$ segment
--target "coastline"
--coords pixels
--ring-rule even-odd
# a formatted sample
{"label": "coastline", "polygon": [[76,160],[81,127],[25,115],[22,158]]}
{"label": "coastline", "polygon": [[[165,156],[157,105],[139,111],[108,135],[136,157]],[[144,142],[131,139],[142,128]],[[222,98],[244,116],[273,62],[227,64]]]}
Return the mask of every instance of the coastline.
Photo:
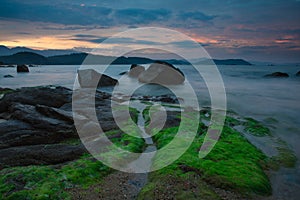
{"label": "coastline", "polygon": [[[270,195],[272,191],[270,188],[265,190],[260,190],[262,186],[257,185],[249,188],[248,187],[244,188],[243,184],[239,186],[234,184],[235,176],[231,177],[220,178],[214,179],[221,175],[217,172],[209,172],[211,168],[204,168],[195,163],[191,163],[187,162],[187,165],[183,163],[190,159],[184,159],[185,161],[181,161],[176,165],[177,162],[171,166],[172,171],[164,170],[151,173],[149,177],[150,178],[148,182],[142,190],[140,198],[142,198],[145,194],[150,195],[152,190],[156,191],[152,184],[158,180],[163,184],[169,184],[169,187],[174,187],[174,191],[176,191],[176,184],[183,184],[185,179],[182,179],[183,182],[180,182],[181,178],[177,181],[173,182],[168,182],[164,183],[164,177],[166,177],[166,180],[173,179],[167,174],[170,173],[170,175],[179,173],[178,175],[180,178],[183,174],[183,177],[188,176],[199,177],[194,179],[204,183],[200,184],[206,184],[210,193],[212,195],[218,195],[222,198],[229,196],[233,198],[236,197],[242,197],[238,195],[250,197],[254,194],[256,195],[260,194],[266,195]],[[212,154],[210,159],[215,162],[218,163],[216,159],[222,151],[231,148],[225,146],[233,142],[233,146],[239,143],[235,140],[230,139],[226,142],[226,138],[233,134],[237,134],[237,138],[241,138],[238,141],[243,143],[243,147],[246,143],[253,152],[254,150],[254,156],[259,156],[257,164],[261,165],[260,169],[265,169],[259,173],[262,173],[262,179],[266,179],[264,174],[269,174],[270,170],[277,171],[279,170],[280,166],[290,167],[294,166],[296,161],[294,157],[293,158],[294,153],[289,150],[288,146],[283,143],[280,149],[281,155],[277,156],[269,157],[253,146],[255,142],[251,144],[245,140],[244,134],[250,134],[250,135],[258,138],[258,139],[266,137],[273,137],[270,130],[257,121],[249,118],[245,118],[238,115],[233,112],[231,112],[227,118],[225,123],[227,128],[225,132],[233,133],[231,134],[225,133],[225,138],[221,137],[220,146],[222,143],[222,139],[225,139],[223,144],[225,145],[220,152],[216,154]],[[83,174],[73,178],[62,181],[72,185],[71,188],[75,186],[75,188],[79,187],[85,187],[89,186],[93,184],[95,180],[101,181],[106,175],[104,174],[110,174],[112,171],[106,167],[101,165],[99,162],[95,162],[91,160],[90,156],[86,155],[81,158],[79,157],[72,161],[61,166],[56,167],[52,165],[46,166],[40,166],[38,165],[34,166],[11,168],[11,167],[1,170],[1,177],[0,179],[4,184],[7,183],[8,177],[14,176],[18,176],[18,174],[31,173],[35,171],[34,173],[38,173],[40,172],[45,173],[49,175],[53,174],[54,172],[60,174],[59,170],[60,172],[66,173],[65,169],[68,169],[68,173],[79,173],[72,170],[71,166],[77,166],[83,164],[87,169],[95,165],[99,165],[102,170],[98,171],[92,173],[99,173],[104,175],[100,180],[96,178],[83,183],[77,183],[77,178],[82,178]],[[176,129],[173,124],[170,128],[164,129],[162,133],[157,135],[154,139],[156,145],[160,145],[160,143],[165,143],[169,137],[173,138],[174,128]],[[136,141],[131,139],[126,138],[126,141],[133,142],[133,144],[141,144],[138,146],[132,145],[130,150],[141,151],[145,148],[142,141],[136,143]],[[12,193],[10,188],[4,187],[2,191],[2,195],[6,194],[15,195],[21,195],[25,190],[21,190]],[[112,138],[115,138],[121,142],[120,145],[124,145],[126,143],[122,143],[122,135],[114,131],[110,133],[109,127],[105,134],[112,134]],[[81,145],[75,139],[69,139],[62,143],[73,145]],[[235,165],[231,165],[228,160],[227,166],[227,170],[234,169],[239,166]],[[52,86],[54,88],[49,87],[45,91],[52,90],[60,90],[64,91],[65,89],[58,87],[57,88]],[[202,118],[206,121],[209,115],[204,115],[209,112],[209,110],[203,111],[206,111],[202,113]],[[192,188],[187,187],[187,191],[186,195],[189,197],[193,192]],[[242,133],[236,132],[235,127],[241,128],[241,123],[244,127]],[[239,155],[244,159],[246,159],[248,151],[246,151]],[[207,189],[202,191],[198,191],[198,196],[204,192],[206,195]],[[160,139],[159,135],[166,135],[167,137],[162,140]],[[46,180],[43,185],[36,185],[42,189],[47,182]],[[247,168],[246,173],[252,173],[254,172]],[[247,162],[239,162],[242,167]],[[234,164],[235,155],[231,155],[233,160],[232,161]],[[6,95],[13,91],[9,91],[5,91]],[[64,191],[61,191],[61,195],[66,195]],[[205,128],[205,124],[202,123],[201,127]],[[191,152],[190,153],[184,156],[192,156]],[[69,106],[62,106],[63,110]],[[204,174],[208,173],[207,177],[203,176],[203,172]],[[227,156],[222,158],[217,158],[220,159],[227,159]],[[246,137],[247,139],[251,141],[250,137]],[[216,189],[209,189],[213,186]],[[44,87],[40,87],[42,92]],[[258,184],[254,180],[253,184]],[[29,91],[35,89],[33,88],[29,89]],[[196,183],[187,183],[192,185]],[[29,191],[35,188],[33,186]],[[65,186],[60,185],[63,189]],[[282,142],[279,139],[278,143]],[[236,153],[239,151],[232,151]],[[225,166],[221,165],[226,168],[226,161]],[[147,123],[147,118],[145,118],[145,119]],[[212,181],[213,179],[218,181]],[[151,193],[154,195],[157,193]],[[172,193],[171,195],[176,195]],[[20,89],[21,91],[24,89]],[[56,94],[59,95],[60,93]],[[231,183],[229,182],[234,181]]]}

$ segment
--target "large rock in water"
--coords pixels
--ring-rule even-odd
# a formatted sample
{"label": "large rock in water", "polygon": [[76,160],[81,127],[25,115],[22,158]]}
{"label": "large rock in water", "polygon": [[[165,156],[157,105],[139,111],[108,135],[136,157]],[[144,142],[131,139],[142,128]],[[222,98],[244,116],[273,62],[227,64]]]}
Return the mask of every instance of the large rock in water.
{"label": "large rock in water", "polygon": [[300,72],[299,70],[296,74],[296,76],[300,77]]}
{"label": "large rock in water", "polygon": [[104,74],[99,73],[96,71],[92,69],[86,69],[84,70],[79,70],[78,73],[78,79],[81,87],[84,88],[89,88],[105,86],[113,86],[118,84],[118,81]]}
{"label": "large rock in water", "polygon": [[264,77],[271,78],[287,78],[290,76],[286,73],[280,72],[273,72],[275,73],[265,75]]}
{"label": "large rock in water", "polygon": [[132,77],[138,77],[141,73],[145,71],[145,68],[143,66],[135,64],[132,64],[128,75]]}
{"label": "large rock in water", "polygon": [[150,65],[150,67],[139,75],[138,80],[143,83],[150,83],[166,85],[172,85],[181,84],[185,81],[185,77],[183,73],[177,68],[176,68],[172,65],[166,62],[158,61],[156,61],[156,62]]}
{"label": "large rock in water", "polygon": [[24,65],[17,65],[17,71],[18,73],[23,72],[29,72],[29,69],[26,65],[22,64]]}

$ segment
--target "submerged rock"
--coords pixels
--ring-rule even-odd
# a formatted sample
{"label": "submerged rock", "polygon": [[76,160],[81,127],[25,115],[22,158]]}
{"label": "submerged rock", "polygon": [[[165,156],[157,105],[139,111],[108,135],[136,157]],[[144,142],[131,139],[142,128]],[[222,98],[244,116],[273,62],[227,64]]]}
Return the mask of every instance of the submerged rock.
{"label": "submerged rock", "polygon": [[263,77],[274,78],[287,78],[290,76],[286,73],[280,72],[273,72],[275,73],[268,74]]}
{"label": "submerged rock", "polygon": [[2,76],[5,78],[12,78],[15,77],[9,74],[7,75]]}
{"label": "submerged rock", "polygon": [[181,84],[185,81],[185,77],[183,73],[177,68],[166,62],[158,61],[152,64],[151,64],[149,68],[138,76],[138,80],[143,83],[150,83],[166,85],[172,85]]}
{"label": "submerged rock", "polygon": [[298,76],[299,78],[300,74],[300,72],[299,70],[296,74],[296,76]]}
{"label": "submerged rock", "polygon": [[128,73],[130,77],[138,77],[141,73],[145,71],[145,68],[143,66],[135,64],[132,64],[130,69],[129,73]]}
{"label": "submerged rock", "polygon": [[124,75],[128,73],[129,72],[126,71],[119,73],[119,75]]}
{"label": "submerged rock", "polygon": [[118,81],[104,74],[99,73],[96,71],[92,69],[87,69],[83,70],[79,70],[78,73],[78,78],[81,88],[92,88],[104,86],[114,86],[118,84]]}
{"label": "submerged rock", "polygon": [[17,71],[18,73],[23,72],[29,72],[29,70],[28,66],[27,66],[24,64],[20,65],[17,65]]}

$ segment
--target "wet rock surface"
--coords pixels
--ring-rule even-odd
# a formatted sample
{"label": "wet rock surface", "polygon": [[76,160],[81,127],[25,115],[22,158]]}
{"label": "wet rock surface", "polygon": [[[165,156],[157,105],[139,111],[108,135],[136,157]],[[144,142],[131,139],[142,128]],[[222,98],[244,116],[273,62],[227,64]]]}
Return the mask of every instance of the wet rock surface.
{"label": "wet rock surface", "polygon": [[[49,86],[44,87],[24,88],[14,90],[0,89],[0,91],[7,91],[0,101],[0,168],[12,166],[36,165],[45,164],[55,164],[70,161],[78,158],[87,151],[81,144],[77,131],[74,125],[72,109],[72,90],[63,87]],[[119,128],[114,119],[114,117],[122,121],[122,112],[115,113],[113,117],[111,106],[111,95],[104,92],[97,91],[94,97],[96,114],[98,122],[93,122],[83,113],[78,115],[81,128],[88,133],[86,137],[93,136],[93,132],[99,123],[103,131],[118,130]],[[82,110],[93,109],[89,100],[89,91],[85,94],[81,94],[77,97],[74,94],[73,98],[77,98],[77,106]],[[168,118],[166,125],[167,127],[177,125],[180,121],[177,116],[178,112],[170,112]],[[150,100],[157,101],[175,102],[177,100],[169,96],[158,96],[156,97],[151,97]],[[76,144],[70,144],[70,140],[77,141]],[[143,101],[144,97],[135,97]],[[117,135],[116,137],[121,137],[121,135]],[[88,88],[83,91],[88,91]]]}

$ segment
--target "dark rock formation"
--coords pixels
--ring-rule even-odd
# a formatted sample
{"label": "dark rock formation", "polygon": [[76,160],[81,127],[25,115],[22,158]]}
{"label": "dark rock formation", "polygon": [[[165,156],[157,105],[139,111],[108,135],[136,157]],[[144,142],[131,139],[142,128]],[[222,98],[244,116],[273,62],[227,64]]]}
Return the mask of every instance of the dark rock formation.
{"label": "dark rock formation", "polygon": [[86,152],[85,148],[81,145],[58,144],[48,145],[41,144],[41,145],[22,146],[3,149],[0,150],[0,169],[10,166],[21,166],[34,165],[57,164],[62,163],[73,160],[79,158],[82,154]]}
{"label": "dark rock formation", "polygon": [[286,73],[280,72],[273,72],[275,73],[268,74],[263,77],[274,78],[287,78],[290,76]]}
{"label": "dark rock formation", "polygon": [[300,72],[299,70],[296,74],[296,76],[298,76],[299,78],[300,74]]}
{"label": "dark rock formation", "polygon": [[5,75],[2,77],[7,78],[13,78],[14,76],[7,74],[9,75]]}
{"label": "dark rock formation", "polygon": [[132,64],[130,69],[129,73],[128,73],[130,77],[138,77],[141,73],[145,71],[145,68],[143,66],[135,64]]}
{"label": "dark rock formation", "polygon": [[23,72],[29,72],[29,68],[25,65],[24,64],[20,65],[17,65],[17,71],[18,73]]}
{"label": "dark rock formation", "polygon": [[92,69],[87,69],[83,70],[79,70],[78,73],[78,78],[81,88],[92,88],[106,86],[113,86],[118,84],[118,81],[104,74],[99,73],[96,71]]}
{"label": "dark rock formation", "polygon": [[145,71],[140,74],[138,78],[140,82],[145,83],[150,83],[166,85],[172,85],[181,84],[185,81],[185,77],[183,73],[177,68],[176,68],[172,65],[166,62],[165,62],[158,61],[152,64],[151,64],[149,68]]}

